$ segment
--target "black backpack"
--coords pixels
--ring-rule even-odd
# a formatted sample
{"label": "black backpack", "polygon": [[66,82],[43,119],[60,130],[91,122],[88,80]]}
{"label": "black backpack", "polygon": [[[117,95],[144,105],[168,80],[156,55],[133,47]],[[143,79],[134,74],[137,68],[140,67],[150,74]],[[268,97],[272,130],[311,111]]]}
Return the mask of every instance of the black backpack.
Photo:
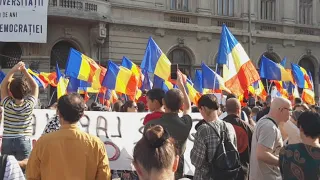
{"label": "black backpack", "polygon": [[3,180],[4,178],[5,171],[6,167],[7,159],[7,155],[1,155],[0,158],[0,180]]}
{"label": "black backpack", "polygon": [[227,180],[232,180],[236,179],[241,168],[241,163],[239,154],[236,148],[232,143],[229,136],[228,130],[226,126],[225,122],[223,122],[222,130],[220,134],[217,131],[213,126],[208,123],[207,124],[214,129],[214,130],[218,137],[219,137],[220,141],[215,152],[215,154],[209,166],[211,176],[214,180],[218,180],[222,179]]}

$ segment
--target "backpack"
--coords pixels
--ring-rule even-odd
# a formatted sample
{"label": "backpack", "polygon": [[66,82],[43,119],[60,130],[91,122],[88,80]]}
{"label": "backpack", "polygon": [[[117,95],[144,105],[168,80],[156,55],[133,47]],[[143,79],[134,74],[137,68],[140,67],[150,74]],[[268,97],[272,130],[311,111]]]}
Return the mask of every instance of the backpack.
{"label": "backpack", "polygon": [[207,124],[214,129],[215,133],[216,133],[220,140],[220,141],[215,152],[215,154],[212,160],[209,165],[209,168],[211,176],[214,180],[218,180],[223,179],[228,180],[232,180],[236,179],[241,168],[241,163],[239,154],[236,148],[232,143],[228,134],[228,131],[225,122],[223,122],[222,130],[220,134],[217,131],[213,126],[208,123]]}
{"label": "backpack", "polygon": [[4,179],[5,169],[6,169],[7,157],[9,155],[1,155],[0,158],[0,164],[1,162],[0,167],[0,180],[3,180]]}

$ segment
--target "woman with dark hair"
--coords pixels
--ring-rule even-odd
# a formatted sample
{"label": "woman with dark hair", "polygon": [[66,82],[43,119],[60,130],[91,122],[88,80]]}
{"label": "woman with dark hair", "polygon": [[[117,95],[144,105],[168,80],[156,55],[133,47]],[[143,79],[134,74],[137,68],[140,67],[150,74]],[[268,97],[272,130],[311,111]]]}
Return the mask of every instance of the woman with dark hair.
{"label": "woman with dark hair", "polygon": [[121,106],[121,108],[120,112],[137,112],[137,106],[136,102],[129,100],[130,101],[126,101],[124,104],[124,105]]}
{"label": "woman with dark hair", "polygon": [[309,180],[315,180],[319,179],[320,175],[320,145],[319,141],[320,133],[320,115],[317,113],[309,111],[305,111],[299,116],[297,124],[300,131],[300,136],[303,143],[289,145],[281,149],[280,154],[279,160],[279,164],[283,180],[298,180],[302,179]]}
{"label": "woman with dark hair", "polygon": [[120,101],[118,101],[114,103],[112,110],[114,112],[121,112],[121,108],[123,105],[124,104]]}
{"label": "woman with dark hair", "polygon": [[177,170],[179,159],[178,153],[174,141],[167,132],[161,125],[155,125],[146,130],[142,137],[135,146],[133,154],[133,164],[138,174],[140,180],[173,180],[175,179],[174,175],[176,170]]}

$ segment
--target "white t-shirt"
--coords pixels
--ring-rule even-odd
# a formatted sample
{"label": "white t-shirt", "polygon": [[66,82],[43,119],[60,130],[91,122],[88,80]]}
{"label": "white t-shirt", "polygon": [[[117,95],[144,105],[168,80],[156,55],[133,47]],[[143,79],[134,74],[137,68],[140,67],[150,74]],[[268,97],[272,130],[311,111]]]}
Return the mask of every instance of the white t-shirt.
{"label": "white t-shirt", "polygon": [[302,142],[300,135],[300,131],[298,127],[290,120],[288,121],[284,124],[284,129],[288,135],[288,144],[297,144]]}

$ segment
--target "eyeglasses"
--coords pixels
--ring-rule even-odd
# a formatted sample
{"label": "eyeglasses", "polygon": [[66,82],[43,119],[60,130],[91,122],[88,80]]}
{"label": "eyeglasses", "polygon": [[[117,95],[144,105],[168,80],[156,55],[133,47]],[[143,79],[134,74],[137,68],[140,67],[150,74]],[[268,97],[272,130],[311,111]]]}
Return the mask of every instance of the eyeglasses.
{"label": "eyeglasses", "polygon": [[293,112],[293,110],[288,108],[281,108],[287,110],[290,112]]}
{"label": "eyeglasses", "polygon": [[135,106],[133,106],[131,107],[137,109],[139,107]]}

